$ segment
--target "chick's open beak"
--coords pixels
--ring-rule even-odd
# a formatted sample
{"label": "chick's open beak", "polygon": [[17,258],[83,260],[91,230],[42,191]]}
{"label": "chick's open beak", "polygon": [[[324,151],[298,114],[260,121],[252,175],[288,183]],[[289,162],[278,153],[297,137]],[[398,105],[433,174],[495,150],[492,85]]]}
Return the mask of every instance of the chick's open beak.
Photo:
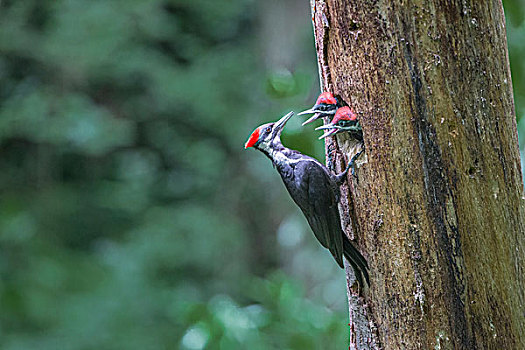
{"label": "chick's open beak", "polygon": [[313,106],[313,107],[307,110],[303,111],[297,114],[299,115],[303,115],[317,113],[320,111],[316,110],[316,106]]}
{"label": "chick's open beak", "polygon": [[321,116],[321,111],[317,108],[319,107],[318,105],[314,105],[313,107],[307,110],[303,111],[297,114],[299,115],[314,114],[314,115],[304,122],[303,121],[302,126],[304,126],[316,120]]}
{"label": "chick's open beak", "polygon": [[316,128],[315,130],[326,130],[324,134],[323,135],[318,138],[321,139],[322,139],[332,135],[338,132],[339,130],[336,126],[330,123],[329,124],[323,125]]}
{"label": "chick's open beak", "polygon": [[319,113],[315,113],[315,114],[304,122],[303,121],[302,126],[304,126],[316,120],[320,117],[321,114]]}

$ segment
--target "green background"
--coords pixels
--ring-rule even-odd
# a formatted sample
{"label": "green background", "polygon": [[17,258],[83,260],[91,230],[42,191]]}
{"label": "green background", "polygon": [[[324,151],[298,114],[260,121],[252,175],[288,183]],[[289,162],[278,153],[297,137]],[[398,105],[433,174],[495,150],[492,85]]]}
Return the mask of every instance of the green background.
{"label": "green background", "polygon": [[[0,349],[330,349],[347,347],[347,322],[344,274],[314,239],[301,213],[292,203],[269,161],[256,151],[242,149],[245,141],[256,125],[275,120],[290,110],[300,111],[313,103],[319,87],[308,1],[200,0],[111,0],[85,1],[77,0],[0,1]],[[525,105],[525,28],[521,1],[505,1],[510,55],[519,131],[525,130],[523,114]],[[300,128],[301,118],[292,118],[283,137],[285,144],[321,159],[323,146],[312,128]]]}

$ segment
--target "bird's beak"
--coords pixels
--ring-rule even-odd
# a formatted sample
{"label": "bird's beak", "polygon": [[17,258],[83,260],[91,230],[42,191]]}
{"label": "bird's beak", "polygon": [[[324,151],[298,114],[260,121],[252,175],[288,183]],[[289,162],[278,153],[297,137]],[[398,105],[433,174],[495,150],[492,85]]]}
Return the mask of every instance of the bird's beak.
{"label": "bird's beak", "polygon": [[290,112],[284,116],[274,124],[274,130],[276,130],[279,132],[276,134],[280,134],[288,121],[294,114],[294,112],[292,111]]}
{"label": "bird's beak", "polygon": [[297,114],[300,115],[311,114],[316,113],[318,112],[315,107],[317,106],[315,106],[310,109],[303,111]]}
{"label": "bird's beak", "polygon": [[329,124],[324,125],[316,128],[315,130],[327,130],[323,135],[318,138],[321,139],[322,139],[332,135],[338,132],[338,128],[336,128],[333,124],[329,123]]}
{"label": "bird's beak", "polygon": [[331,123],[327,124],[320,126],[314,129],[317,130],[321,130],[332,129],[336,129],[336,126]]}
{"label": "bird's beak", "polygon": [[[316,120],[320,117],[321,114],[319,113],[315,113],[314,115],[304,122],[303,121],[302,126],[304,126]],[[303,111],[302,113],[298,113],[300,114],[304,113]]]}

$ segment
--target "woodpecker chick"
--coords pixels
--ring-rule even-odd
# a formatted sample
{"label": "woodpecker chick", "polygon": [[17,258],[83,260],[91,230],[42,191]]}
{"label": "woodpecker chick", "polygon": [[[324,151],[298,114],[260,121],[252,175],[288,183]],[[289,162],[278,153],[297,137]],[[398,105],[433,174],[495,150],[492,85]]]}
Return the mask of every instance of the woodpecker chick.
{"label": "woodpecker chick", "polygon": [[303,126],[316,120],[322,117],[334,115],[339,107],[341,107],[336,98],[329,92],[324,92],[320,94],[313,107],[309,109],[302,112],[298,113],[298,115],[311,114],[315,114],[307,120],[302,124]]}
{"label": "woodpecker chick", "polygon": [[364,152],[363,137],[362,129],[356,114],[347,106],[344,107],[338,108],[332,121],[325,125],[316,128],[316,130],[326,130],[324,134],[318,138],[320,139],[343,132],[347,132],[356,145],[359,146],[359,151],[350,159],[349,165],[352,170],[352,175],[355,175],[354,162]]}
{"label": "woodpecker chick", "polygon": [[336,112],[334,117],[331,122],[325,125],[316,128],[316,130],[328,130],[318,139],[322,139],[328,136],[343,132],[348,132],[352,138],[362,141],[363,137],[362,129],[356,114],[347,106],[343,106],[345,107],[338,108]]}
{"label": "woodpecker chick", "polygon": [[357,279],[363,286],[363,275],[368,284],[368,266],[366,260],[350,241],[342,230],[338,206],[340,195],[339,187],[345,179],[348,168],[342,173],[338,175],[334,175],[322,164],[313,158],[283,146],[280,140],[281,133],[287,121],[294,115],[292,111],[274,123],[264,124],[254,130],[246,143],[245,148],[254,147],[266,155],[272,162],[280,175],[285,186],[293,200],[303,212],[314,234],[323,247],[328,249],[340,267],[343,268],[343,256],[345,256],[353,268]]}

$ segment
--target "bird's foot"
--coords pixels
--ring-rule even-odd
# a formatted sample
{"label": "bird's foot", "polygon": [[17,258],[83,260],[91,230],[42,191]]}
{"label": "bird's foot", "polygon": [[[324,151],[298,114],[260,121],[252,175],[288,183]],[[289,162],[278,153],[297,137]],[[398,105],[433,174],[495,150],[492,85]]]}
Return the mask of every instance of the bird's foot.
{"label": "bird's foot", "polygon": [[350,162],[345,169],[344,171],[339,174],[335,175],[336,183],[339,185],[341,185],[344,181],[346,178],[348,172],[352,165]]}
{"label": "bird's foot", "polygon": [[352,176],[356,179],[356,182],[358,182],[358,177],[356,173],[356,164],[355,162],[358,157],[363,153],[364,153],[364,147],[363,149],[354,155],[351,159],[348,166],[351,168],[351,172]]}

